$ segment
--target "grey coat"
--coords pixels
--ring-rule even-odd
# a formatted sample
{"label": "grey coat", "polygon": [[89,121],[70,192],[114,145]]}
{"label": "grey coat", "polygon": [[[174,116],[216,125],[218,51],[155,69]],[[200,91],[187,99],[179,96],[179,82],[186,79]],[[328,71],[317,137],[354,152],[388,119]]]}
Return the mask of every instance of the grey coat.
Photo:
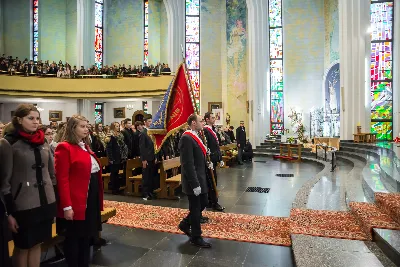
{"label": "grey coat", "polygon": [[[14,141],[9,143],[6,139],[1,140],[1,150],[2,158],[8,158],[2,162],[1,191],[4,196],[8,213],[13,214],[16,219],[32,221],[39,221],[45,218],[51,218],[55,216],[56,212],[56,200],[54,188],[56,181],[54,170],[54,164],[49,145],[46,143],[36,147],[20,139],[11,139]],[[37,166],[37,156],[40,156],[41,165]]]}
{"label": "grey coat", "polygon": [[181,167],[181,174],[182,190],[185,194],[190,195],[194,195],[193,189],[200,186],[201,188],[201,194],[209,193],[208,192],[206,173],[206,158],[202,150],[199,145],[191,136],[184,134],[181,138],[179,144],[180,157]]}

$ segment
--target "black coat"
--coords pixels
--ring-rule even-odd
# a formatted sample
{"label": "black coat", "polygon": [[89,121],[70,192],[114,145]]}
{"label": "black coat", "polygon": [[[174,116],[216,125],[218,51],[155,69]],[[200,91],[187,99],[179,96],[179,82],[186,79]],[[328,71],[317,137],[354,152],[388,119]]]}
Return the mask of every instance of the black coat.
{"label": "black coat", "polygon": [[236,141],[235,140],[234,132],[230,130],[229,130],[226,132],[229,137],[231,141],[232,142]]}
{"label": "black coat", "polygon": [[140,156],[140,149],[139,144],[140,132],[138,131],[134,132],[133,131],[132,141],[132,145],[133,149],[132,153],[132,157],[136,157]]}
{"label": "black coat", "polygon": [[133,142],[133,137],[134,133],[133,133],[132,129],[127,129],[125,128],[121,131],[124,137],[124,141],[126,145],[128,148],[128,156],[129,158],[133,158],[134,156],[133,149],[134,151]]}
{"label": "black coat", "polygon": [[139,140],[139,145],[140,155],[141,161],[151,161],[155,160],[154,144],[152,140],[149,135],[148,135],[146,130],[144,130],[144,131],[140,133]]}
{"label": "black coat", "polygon": [[[209,132],[209,129],[204,129],[203,131],[207,141],[207,145],[210,150],[210,157],[212,162],[220,162],[222,159],[220,148],[219,144],[212,133]],[[218,136],[218,135],[214,130],[215,135]]]}
{"label": "black coat", "polygon": [[243,148],[245,146],[246,142],[246,136],[245,127],[238,127],[236,130],[236,136],[237,144],[241,144],[239,145]]}
{"label": "black coat", "polygon": [[204,154],[198,143],[189,135],[186,134],[180,139],[179,146],[180,153],[182,190],[186,195],[194,195],[193,189],[201,186],[201,194],[209,193],[208,192],[206,173],[206,159]]}
{"label": "black coat", "polygon": [[91,135],[92,140],[91,144],[91,148],[94,153],[95,153],[98,158],[107,156],[106,155],[106,154],[104,146],[99,137],[95,135]]}
{"label": "black coat", "polygon": [[121,150],[118,144],[116,137],[112,136],[111,135],[110,140],[107,144],[106,147],[107,156],[110,162],[112,161],[113,163],[111,164],[120,164],[122,161],[121,154]]}

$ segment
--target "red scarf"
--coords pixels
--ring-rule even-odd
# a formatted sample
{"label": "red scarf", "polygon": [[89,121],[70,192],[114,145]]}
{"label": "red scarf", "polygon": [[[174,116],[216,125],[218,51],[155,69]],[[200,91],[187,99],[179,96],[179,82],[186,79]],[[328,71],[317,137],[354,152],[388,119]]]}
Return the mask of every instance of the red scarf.
{"label": "red scarf", "polygon": [[30,143],[36,145],[43,145],[45,141],[44,133],[42,130],[38,130],[32,134],[30,134],[20,130],[19,132],[18,132],[21,137]]}

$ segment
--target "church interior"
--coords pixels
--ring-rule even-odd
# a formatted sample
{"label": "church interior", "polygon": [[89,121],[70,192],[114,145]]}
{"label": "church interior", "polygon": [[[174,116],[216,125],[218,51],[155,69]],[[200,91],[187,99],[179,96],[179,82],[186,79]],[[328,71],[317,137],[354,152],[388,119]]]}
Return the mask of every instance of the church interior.
{"label": "church interior", "polygon": [[[400,266],[400,99],[395,90],[400,88],[400,1],[396,0],[0,0],[0,162],[0,222],[0,266],[10,267],[63,266],[157,266],[190,266],[361,267]],[[66,222],[73,208],[74,224],[78,217],[71,179],[65,198],[62,170],[70,176],[80,159],[69,157],[71,166],[62,169],[63,142],[82,149],[92,165],[84,206],[84,222],[89,221],[89,197],[94,191],[100,198],[101,227],[90,241],[89,263],[79,257],[78,265],[71,262],[70,227],[61,231],[60,214]],[[36,260],[21,245],[22,234],[32,243],[33,228],[22,223],[18,206],[28,207],[31,191],[40,194],[40,207],[43,203],[41,187],[48,189],[40,176],[46,168],[56,181],[53,193],[58,212],[51,220],[51,236],[35,243]],[[49,152],[49,163],[37,162],[36,146],[20,153],[21,143],[10,137],[13,131],[28,139],[40,131],[45,138],[39,147]],[[33,174],[34,186],[13,174],[25,166]],[[40,114],[34,131],[27,131],[23,122],[31,114]],[[203,155],[206,186],[201,185],[198,163],[196,151]],[[71,126],[75,120],[84,120],[84,137],[78,138],[79,129]],[[100,188],[92,189],[93,173],[99,174]],[[191,137],[195,148],[188,150],[185,146],[185,137]],[[201,192],[197,194],[192,179],[199,180]],[[2,146],[2,140],[10,147],[9,154]],[[75,133],[76,142],[68,135],[68,131]],[[16,221],[21,232],[12,229]],[[20,116],[23,107],[31,110]],[[199,207],[203,195],[207,203]],[[182,222],[189,224],[186,232]]]}

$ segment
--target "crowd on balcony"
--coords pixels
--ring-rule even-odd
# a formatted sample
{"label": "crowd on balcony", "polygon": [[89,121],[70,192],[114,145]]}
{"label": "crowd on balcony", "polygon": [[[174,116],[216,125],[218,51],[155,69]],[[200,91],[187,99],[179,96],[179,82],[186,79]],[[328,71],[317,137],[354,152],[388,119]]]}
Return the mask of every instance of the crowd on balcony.
{"label": "crowd on balcony", "polygon": [[22,61],[17,57],[7,56],[4,53],[0,58],[0,73],[7,73],[10,75],[36,76],[47,77],[72,78],[95,77],[104,77],[104,75],[114,77],[133,76],[131,77],[157,76],[163,74],[170,74],[171,70],[167,64],[163,63],[157,63],[154,67],[154,65],[147,66],[147,64],[141,65],[128,65],[128,67],[124,64],[108,66],[108,65],[99,68],[94,65],[86,69],[82,65],[78,70],[77,66],[72,66],[67,62],[63,63],[63,61],[59,59],[58,65],[54,60],[51,64],[49,60],[44,61],[40,60],[35,62],[26,58]]}

